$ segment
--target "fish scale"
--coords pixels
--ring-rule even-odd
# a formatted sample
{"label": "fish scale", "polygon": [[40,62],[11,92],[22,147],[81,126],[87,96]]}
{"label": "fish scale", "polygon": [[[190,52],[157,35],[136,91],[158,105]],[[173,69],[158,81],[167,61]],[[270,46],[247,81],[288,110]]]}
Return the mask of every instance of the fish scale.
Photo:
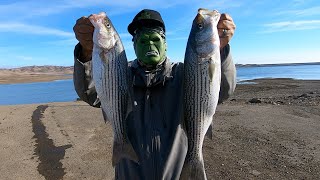
{"label": "fish scale", "polygon": [[138,163],[138,158],[127,136],[127,132],[126,121],[128,114],[132,112],[132,101],[130,97],[131,91],[128,84],[128,63],[124,48],[119,36],[111,22],[104,12],[100,12],[102,13],[89,15],[89,19],[94,26],[93,41],[92,66],[93,78],[96,90],[101,103],[101,106],[106,115],[106,118],[112,123],[114,138],[112,163],[114,167],[121,159],[129,159]]}
{"label": "fish scale", "polygon": [[185,161],[181,174],[181,179],[204,180],[208,179],[207,178],[205,173],[202,150],[204,137],[211,123],[218,102],[221,77],[220,44],[217,28],[217,24],[221,14],[217,11],[212,11],[204,9],[199,9],[198,13],[193,22],[186,49],[184,64],[184,119],[186,127],[186,131],[188,138],[188,149]]}

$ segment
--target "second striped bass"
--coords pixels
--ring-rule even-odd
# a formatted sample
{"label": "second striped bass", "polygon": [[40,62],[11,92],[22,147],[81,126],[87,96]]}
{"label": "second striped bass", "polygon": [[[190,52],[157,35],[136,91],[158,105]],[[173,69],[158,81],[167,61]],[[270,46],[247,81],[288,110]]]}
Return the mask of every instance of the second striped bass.
{"label": "second striped bass", "polygon": [[188,150],[184,165],[182,170],[181,177],[182,180],[207,180],[204,167],[202,149],[205,135],[210,125],[218,103],[221,77],[220,44],[220,42],[217,28],[217,24],[220,18],[220,13],[215,10],[212,11],[204,9],[199,9],[197,14],[193,22],[187,45],[184,62],[184,117],[186,126],[186,130],[188,138]]}

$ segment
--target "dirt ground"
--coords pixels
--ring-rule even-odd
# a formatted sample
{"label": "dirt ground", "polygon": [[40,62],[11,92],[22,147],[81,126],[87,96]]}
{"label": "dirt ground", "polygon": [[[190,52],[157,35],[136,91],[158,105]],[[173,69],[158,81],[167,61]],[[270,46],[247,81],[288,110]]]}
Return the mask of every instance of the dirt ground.
{"label": "dirt ground", "polygon": [[261,79],[263,80],[251,81],[258,84],[252,84],[238,85],[234,95],[226,102],[218,107],[215,117],[214,138],[213,140],[206,139],[204,150],[205,162],[209,179],[320,179],[320,81],[296,81],[288,79]]}
{"label": "dirt ground", "polygon": [[[234,95],[218,106],[214,121],[214,139],[205,139],[203,152],[208,179],[316,179],[320,179],[320,81],[302,81],[287,79],[262,79],[238,85]],[[112,131],[110,125],[104,123],[100,109],[91,107],[80,101],[75,102],[6,106],[0,106],[0,179],[65,179],[69,180],[88,179],[112,179],[114,174],[111,163],[112,137]]]}

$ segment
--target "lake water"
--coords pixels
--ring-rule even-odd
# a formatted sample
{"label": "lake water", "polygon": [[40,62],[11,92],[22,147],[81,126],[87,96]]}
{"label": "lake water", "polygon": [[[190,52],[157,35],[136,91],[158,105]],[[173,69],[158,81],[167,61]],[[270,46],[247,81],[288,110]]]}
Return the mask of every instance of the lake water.
{"label": "lake water", "polygon": [[253,79],[266,78],[289,78],[305,80],[320,80],[320,65],[303,65],[295,66],[291,65],[291,66],[287,65],[289,66],[274,66],[252,67],[241,67],[237,68],[237,82],[241,81]]}
{"label": "lake water", "polygon": [[60,80],[48,82],[29,83],[15,84],[8,84],[0,85],[0,105],[26,104],[41,103],[54,102],[58,102],[75,101],[78,96],[75,91],[72,79],[65,80]]}
{"label": "lake water", "polygon": [[[39,103],[58,102],[75,101],[78,96],[75,91],[72,79],[66,80],[61,80],[49,82],[29,83],[17,84],[8,84],[0,85],[0,105],[28,104]],[[240,84],[241,81],[253,79],[264,78],[289,78],[309,80],[320,80],[320,65],[302,65],[298,66],[275,66],[253,67],[237,67],[237,80]]]}

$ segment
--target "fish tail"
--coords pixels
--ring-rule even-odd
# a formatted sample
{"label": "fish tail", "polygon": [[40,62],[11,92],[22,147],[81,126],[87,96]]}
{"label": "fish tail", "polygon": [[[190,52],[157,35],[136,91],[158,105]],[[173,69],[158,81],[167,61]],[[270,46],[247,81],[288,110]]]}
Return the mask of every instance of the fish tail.
{"label": "fish tail", "polygon": [[113,167],[123,159],[128,159],[133,161],[137,163],[139,163],[139,160],[137,155],[130,142],[124,143],[120,143],[114,142],[113,146],[113,150],[112,163]]}
{"label": "fish tail", "polygon": [[196,160],[188,161],[190,162],[185,162],[181,173],[180,178],[182,180],[207,180],[206,174],[205,171],[204,164],[203,160],[197,159]]}
{"label": "fish tail", "polygon": [[213,140],[213,122],[212,122],[209,127],[205,135],[207,137],[211,140]]}

